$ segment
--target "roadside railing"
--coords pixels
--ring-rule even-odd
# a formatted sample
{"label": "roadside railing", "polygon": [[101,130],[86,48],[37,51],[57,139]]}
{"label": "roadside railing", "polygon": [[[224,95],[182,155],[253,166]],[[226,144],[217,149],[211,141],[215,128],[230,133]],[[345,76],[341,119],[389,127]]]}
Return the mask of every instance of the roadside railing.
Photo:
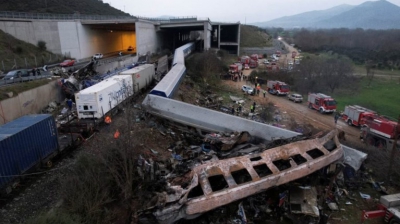
{"label": "roadside railing", "polygon": [[51,73],[47,73],[47,74],[33,76],[23,77],[17,77],[9,80],[1,79],[0,82],[0,87],[7,85],[16,84],[14,83],[19,83],[36,80],[42,79],[49,78],[53,76]]}
{"label": "roadside railing", "polygon": [[121,16],[99,15],[94,15],[72,14],[63,14],[41,13],[36,13],[22,12],[4,11],[0,11],[0,18],[26,19],[48,20],[77,20],[75,19],[84,20],[102,20],[123,19],[136,19],[136,17],[132,16]]}
{"label": "roadside railing", "polygon": [[[93,15],[77,14],[79,13],[73,14],[63,14],[41,13],[20,12],[8,11],[0,11],[0,18],[24,19],[50,20],[111,20],[120,19],[125,20],[140,19],[165,23],[185,21],[196,21],[198,17],[194,16],[179,17],[161,18],[155,18],[139,16],[123,16],[101,15]],[[208,20],[208,18],[202,18],[202,20]]]}

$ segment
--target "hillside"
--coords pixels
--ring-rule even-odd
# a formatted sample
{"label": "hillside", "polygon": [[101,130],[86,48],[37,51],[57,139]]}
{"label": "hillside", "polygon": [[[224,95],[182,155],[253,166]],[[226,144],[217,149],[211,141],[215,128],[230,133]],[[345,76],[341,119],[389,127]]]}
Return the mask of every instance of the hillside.
{"label": "hillside", "polygon": [[291,16],[282,17],[280,18],[265,22],[256,23],[255,25],[262,27],[272,27],[295,28],[303,27],[304,28],[348,28],[352,29],[356,28],[371,29],[400,29],[400,24],[397,22],[400,21],[400,7],[385,0],[380,0],[378,1],[368,1],[356,6],[342,5],[325,10],[307,12]]}
{"label": "hillside", "polygon": [[[24,68],[26,67],[31,68],[37,65],[40,66],[44,64],[44,62],[47,64],[51,62],[57,62],[63,59],[62,57],[51,53],[47,51],[40,50],[37,46],[21,41],[6,33],[0,30],[0,66],[1,64],[0,71],[7,71],[13,69],[16,62],[18,68]],[[36,62],[34,61],[36,56]]]}
{"label": "hillside", "polygon": [[99,15],[120,15],[125,16],[130,15],[120,10],[113,8],[109,4],[99,0],[70,0],[66,1],[60,0],[39,0],[35,1],[29,0],[20,0],[16,1],[10,0],[0,0],[0,7],[1,11],[11,11],[26,12],[45,13],[68,14],[78,13],[82,14]]}
{"label": "hillside", "polygon": [[240,28],[240,47],[267,47],[272,45],[271,39],[265,31],[264,29],[261,29],[255,26],[245,25],[241,25]]}

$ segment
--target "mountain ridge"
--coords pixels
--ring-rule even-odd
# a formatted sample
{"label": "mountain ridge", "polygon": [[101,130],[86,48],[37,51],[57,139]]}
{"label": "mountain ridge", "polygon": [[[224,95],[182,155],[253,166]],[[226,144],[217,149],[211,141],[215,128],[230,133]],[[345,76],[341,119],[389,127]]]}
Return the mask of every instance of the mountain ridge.
{"label": "mountain ridge", "polygon": [[291,16],[286,16],[264,22],[260,22],[251,24],[261,27],[271,27],[294,28],[348,28],[352,29],[356,28],[371,29],[400,29],[400,24],[397,22],[400,21],[400,7],[386,0],[380,0],[378,1],[367,1],[358,5],[353,6],[353,5],[342,4],[325,10],[316,10],[302,13]]}

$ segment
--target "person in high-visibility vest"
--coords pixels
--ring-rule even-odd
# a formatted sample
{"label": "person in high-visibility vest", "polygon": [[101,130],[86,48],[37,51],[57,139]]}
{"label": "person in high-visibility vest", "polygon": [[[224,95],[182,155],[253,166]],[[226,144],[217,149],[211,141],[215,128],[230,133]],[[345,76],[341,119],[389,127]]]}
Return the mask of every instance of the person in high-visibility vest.
{"label": "person in high-visibility vest", "polygon": [[111,120],[110,116],[106,116],[104,122],[107,124],[111,124]]}
{"label": "person in high-visibility vest", "polygon": [[118,139],[120,135],[120,131],[119,133],[118,128],[114,134],[114,138],[117,139]]}
{"label": "person in high-visibility vest", "polygon": [[104,121],[106,124],[106,130],[109,134],[110,130],[110,126],[112,125],[110,125],[112,121],[111,120],[110,116],[107,115],[104,119]]}

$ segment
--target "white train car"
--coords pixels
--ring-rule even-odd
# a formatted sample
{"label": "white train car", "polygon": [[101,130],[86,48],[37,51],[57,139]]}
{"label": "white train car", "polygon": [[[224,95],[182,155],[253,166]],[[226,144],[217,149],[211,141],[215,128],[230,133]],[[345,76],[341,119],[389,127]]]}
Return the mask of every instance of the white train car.
{"label": "white train car", "polygon": [[133,90],[135,93],[139,91],[144,88],[148,87],[154,79],[155,77],[155,68],[154,64],[146,64],[139,66],[122,72],[118,75],[131,75],[132,77],[133,86]]}
{"label": "white train car", "polygon": [[195,50],[195,43],[189,43],[180,47],[175,50],[174,57],[172,65],[172,68],[164,77],[150,92],[150,94],[157,95],[169,98],[172,98],[174,94],[179,87],[180,82],[182,81],[186,73],[186,68],[184,63],[185,57],[186,57]]}
{"label": "white train car", "polygon": [[156,95],[169,98],[172,98],[174,94],[179,87],[180,82],[182,81],[184,77],[186,72],[186,68],[183,64],[178,64],[173,67],[163,79],[158,83],[156,87],[153,88],[150,92],[150,94]]}
{"label": "white train car", "polygon": [[131,75],[120,75],[118,76],[114,76],[104,80],[97,84],[83,90],[75,94],[76,105],[79,119],[92,118],[97,119],[101,118],[108,112],[124,101],[124,100],[133,95],[133,84]]}

